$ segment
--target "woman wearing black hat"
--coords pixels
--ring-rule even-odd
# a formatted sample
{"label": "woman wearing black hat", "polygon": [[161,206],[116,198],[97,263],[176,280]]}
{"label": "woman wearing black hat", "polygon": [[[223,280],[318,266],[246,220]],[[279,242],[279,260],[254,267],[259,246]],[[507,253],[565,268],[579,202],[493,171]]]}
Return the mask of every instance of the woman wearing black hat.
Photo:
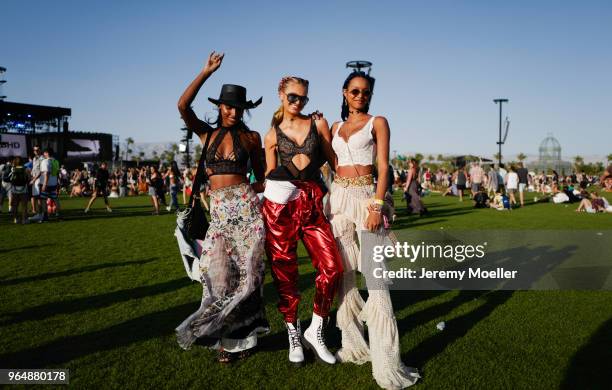
{"label": "woman wearing black hat", "polygon": [[236,85],[223,85],[219,99],[208,98],[218,106],[219,115],[215,122],[209,123],[198,119],[191,107],[193,100],[204,83],[221,65],[224,55],[212,51],[204,68],[179,99],[178,108],[188,128],[199,136],[204,146],[202,157],[206,162],[206,172],[210,180],[210,204],[211,222],[202,245],[202,253],[199,260],[200,280],[203,286],[203,295],[200,308],[183,322],[177,329],[177,338],[181,347],[187,350],[196,339],[201,338],[203,343],[219,351],[219,361],[225,363],[237,358],[245,358],[257,344],[257,335],[268,330],[262,297],[262,285],[264,278],[264,267],[263,258],[265,234],[259,199],[247,180],[247,164],[250,160],[258,181],[263,180],[264,171],[261,161],[261,139],[258,133],[250,130],[241,119],[245,110],[257,107],[261,102],[261,98],[254,103],[246,100],[246,88]]}

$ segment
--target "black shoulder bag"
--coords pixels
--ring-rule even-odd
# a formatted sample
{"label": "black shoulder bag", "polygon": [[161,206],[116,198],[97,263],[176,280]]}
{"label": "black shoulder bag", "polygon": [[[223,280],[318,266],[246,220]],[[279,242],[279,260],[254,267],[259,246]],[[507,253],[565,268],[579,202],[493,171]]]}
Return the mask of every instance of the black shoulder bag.
{"label": "black shoulder bag", "polygon": [[189,204],[191,207],[191,211],[187,216],[185,222],[185,228],[190,238],[204,240],[209,224],[200,200],[200,188],[203,181],[202,179],[207,177],[205,170],[206,155],[208,148],[210,136],[212,131],[207,132],[205,143],[196,172],[192,188],[192,192],[189,200]]}

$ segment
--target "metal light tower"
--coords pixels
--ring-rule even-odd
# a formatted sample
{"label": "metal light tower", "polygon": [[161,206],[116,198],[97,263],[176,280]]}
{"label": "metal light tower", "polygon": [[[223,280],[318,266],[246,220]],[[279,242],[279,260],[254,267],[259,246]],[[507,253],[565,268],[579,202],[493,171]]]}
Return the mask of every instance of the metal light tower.
{"label": "metal light tower", "polygon": [[3,87],[6,82],[6,81],[4,78],[4,73],[5,73],[7,69],[5,67],[1,67],[0,65],[0,101],[2,101],[7,98],[6,97],[3,92]]}
{"label": "metal light tower", "polygon": [[[495,104],[499,104],[499,141],[497,142],[498,146],[498,164],[501,164],[502,154],[502,145],[505,141],[505,136],[503,140],[502,137],[502,107],[503,103],[507,103],[510,101],[507,99],[503,98],[499,98],[493,100]],[[507,131],[506,134],[507,136]]]}

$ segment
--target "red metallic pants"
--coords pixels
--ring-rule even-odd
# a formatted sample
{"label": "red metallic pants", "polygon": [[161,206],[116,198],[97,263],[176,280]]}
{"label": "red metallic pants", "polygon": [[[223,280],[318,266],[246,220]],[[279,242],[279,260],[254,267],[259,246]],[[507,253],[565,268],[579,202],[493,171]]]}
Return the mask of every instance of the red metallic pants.
{"label": "red metallic pants", "polygon": [[297,181],[292,183],[300,189],[300,196],[296,199],[285,204],[280,204],[264,199],[263,212],[266,229],[265,249],[271,264],[272,273],[280,299],[278,306],[279,311],[283,314],[286,322],[294,323],[297,318],[297,310],[300,298],[297,282],[298,278],[297,248],[298,240],[301,238],[311,258],[312,263],[316,270],[314,307],[313,312],[322,317],[327,317],[335,295],[338,282],[343,272],[342,263],[330,225],[323,212],[322,202],[323,194],[321,189],[315,182],[307,181]]}

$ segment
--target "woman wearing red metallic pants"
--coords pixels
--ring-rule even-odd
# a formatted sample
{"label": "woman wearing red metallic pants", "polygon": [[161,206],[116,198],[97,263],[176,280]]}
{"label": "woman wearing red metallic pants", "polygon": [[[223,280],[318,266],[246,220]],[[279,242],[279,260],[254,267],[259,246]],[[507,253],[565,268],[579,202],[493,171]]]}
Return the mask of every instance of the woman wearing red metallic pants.
{"label": "woman wearing red metallic pants", "polygon": [[336,160],[330,145],[331,136],[326,119],[315,120],[300,113],[307,101],[308,81],[295,77],[285,77],[280,82],[278,91],[282,104],[274,115],[271,128],[265,138],[266,170],[267,176],[263,208],[266,236],[265,249],[271,263],[272,273],[280,298],[278,308],[284,317],[289,336],[289,361],[300,365],[304,359],[301,341],[301,330],[297,312],[300,297],[297,286],[298,274],[297,251],[298,239],[302,239],[317,272],[315,284],[316,288],[312,320],[309,327],[304,333],[304,344],[313,350],[318,358],[325,363],[334,364],[336,360],[326,347],[324,337],[324,327],[334,296],[339,278],[342,274],[342,263],[330,225],[323,212],[322,201],[324,190],[319,169],[326,158],[333,167]]}

